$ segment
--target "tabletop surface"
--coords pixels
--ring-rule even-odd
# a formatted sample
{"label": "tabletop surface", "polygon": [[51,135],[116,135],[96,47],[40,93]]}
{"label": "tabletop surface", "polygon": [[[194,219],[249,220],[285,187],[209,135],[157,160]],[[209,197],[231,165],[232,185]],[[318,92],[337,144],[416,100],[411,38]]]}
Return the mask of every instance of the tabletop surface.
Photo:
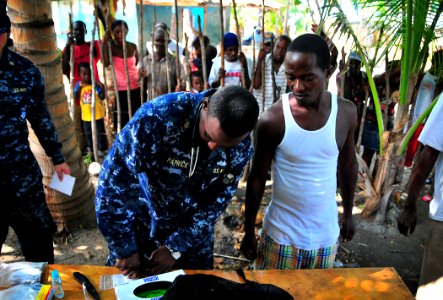
{"label": "tabletop surface", "polygon": [[[270,283],[286,290],[296,299],[381,299],[400,300],[415,299],[394,268],[336,268],[332,269],[288,270],[244,271],[248,280],[264,283]],[[84,265],[68,265],[52,264],[47,267],[42,277],[42,283],[50,283],[50,272],[55,269],[59,271],[65,293],[64,299],[84,299],[81,285],[73,278],[72,273],[77,271],[86,275],[99,292],[101,300],[115,299],[114,289],[99,291],[101,275],[111,275],[121,273],[118,269],[113,267]],[[244,282],[235,271],[213,270],[185,270],[185,274],[194,274],[198,273],[214,275],[238,282]]]}

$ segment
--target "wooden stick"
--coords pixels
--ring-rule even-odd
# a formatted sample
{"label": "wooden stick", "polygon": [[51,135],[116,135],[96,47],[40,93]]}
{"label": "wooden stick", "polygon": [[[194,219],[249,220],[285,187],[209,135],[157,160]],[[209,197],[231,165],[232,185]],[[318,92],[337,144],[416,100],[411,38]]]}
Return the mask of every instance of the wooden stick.
{"label": "wooden stick", "polygon": [[284,29],[283,31],[285,35],[288,35],[288,20],[289,10],[291,2],[291,0],[287,0],[286,10],[285,14],[284,23]]}
{"label": "wooden stick", "polygon": [[[115,97],[117,113],[117,128],[115,129],[118,134],[121,130],[121,112],[120,97],[118,91],[117,82],[114,64],[113,61],[112,49],[111,44],[111,40],[109,40],[106,45],[108,54],[109,63],[111,67],[111,71],[113,76],[113,81]],[[107,5],[107,11],[106,22],[109,22],[110,16],[110,3],[108,0]],[[107,30],[111,30],[107,24]]]}
{"label": "wooden stick", "polygon": [[[191,71],[190,70],[189,58],[188,43],[188,37],[186,33],[184,33],[185,39],[185,47],[184,52],[185,50],[184,57],[184,61],[185,65],[184,68],[186,76],[186,89],[187,91],[191,91],[192,86],[191,85],[191,80],[190,75]],[[206,87],[205,88],[206,90]]]}
{"label": "wooden stick", "polygon": [[[271,70],[272,84],[272,88],[273,102],[274,104],[277,100],[276,87],[276,83],[274,65],[274,60],[273,62],[274,56],[274,37],[271,37]],[[265,76],[265,74],[262,74],[262,76]]]}
{"label": "wooden stick", "polygon": [[[139,0],[140,11],[139,16],[139,40],[138,38],[139,44],[139,51],[140,51],[139,55],[140,65],[143,66],[144,47],[143,38],[143,1]],[[144,76],[141,76],[139,80],[140,80],[140,86],[141,106],[143,103],[144,95],[146,95],[145,91],[144,90]]]}
{"label": "wooden stick", "polygon": [[253,53],[252,64],[252,80],[251,85],[249,89],[249,90],[252,94],[254,88],[254,84],[256,75],[256,65],[255,56],[256,58],[255,49],[255,36],[253,31],[252,38],[252,49]]}
{"label": "wooden stick", "polygon": [[169,60],[168,56],[168,52],[169,36],[167,30],[164,31],[165,49],[165,55],[166,69],[167,77],[168,93],[171,93],[171,89],[170,74]]}
{"label": "wooden stick", "polygon": [[203,33],[205,34],[207,30],[207,21],[208,9],[207,2],[204,2],[204,12],[203,29]]}
{"label": "wooden stick", "polygon": [[[97,134],[96,111],[96,81],[94,69],[94,43],[95,33],[97,25],[97,21],[95,17],[94,21],[92,33],[92,37],[90,49],[90,67],[92,87],[91,106],[91,130],[93,147],[92,151],[93,151],[94,159],[97,163],[99,158],[98,153],[97,145],[98,147]],[[94,14],[96,17],[96,11],[94,8]]]}
{"label": "wooden stick", "polygon": [[226,258],[234,260],[237,260],[251,263],[253,261],[243,258],[231,256],[215,253],[214,252],[214,256]]}
{"label": "wooden stick", "polygon": [[[108,96],[107,78],[104,64],[102,64],[103,80],[104,91],[105,99],[103,100],[104,104],[106,120],[110,119],[109,118]],[[104,50],[100,35],[100,29],[99,31],[100,26],[100,22],[98,21],[98,17],[97,14],[95,18],[98,28],[98,33],[99,45],[100,57],[104,58]],[[105,128],[107,135],[108,139],[110,135],[107,133],[109,133],[108,126],[107,127],[105,123]],[[104,26],[106,31],[107,26],[105,22]],[[106,20],[103,21],[106,22]]]}
{"label": "wooden stick", "polygon": [[[385,63],[386,67],[385,76],[385,97],[386,105],[388,106],[390,102],[390,86],[389,79],[391,70],[389,68],[388,70],[389,63],[388,54],[386,51],[385,58]],[[386,107],[382,114],[383,118],[384,125],[385,129],[387,125],[388,113],[388,107]]]}
{"label": "wooden stick", "polygon": [[[69,48],[70,50],[70,58],[69,62],[70,68],[70,75],[69,79],[70,85],[71,111],[71,119],[75,121],[75,106],[74,85],[74,65],[74,44],[71,44]],[[70,5],[69,22],[69,28],[70,34],[73,34],[73,30],[72,9],[72,1],[70,1]]]}
{"label": "wooden stick", "polygon": [[120,133],[121,129],[121,113],[120,96],[118,90],[116,77],[115,68],[113,62],[112,49],[111,45],[111,41],[108,41],[107,44],[111,69],[113,76],[113,80],[115,96],[116,100],[117,118],[117,130],[116,128],[117,133]]}
{"label": "wooden stick", "polygon": [[[220,15],[220,49],[221,63],[221,67],[223,70],[223,72],[225,68],[224,59],[225,61],[224,54],[224,27],[223,8],[223,0],[220,0],[220,11],[219,9]],[[221,79],[221,86],[224,87],[225,81],[224,75]]]}
{"label": "wooden stick", "polygon": [[152,99],[156,97],[156,74],[155,76],[156,70],[156,65],[155,54],[154,49],[155,51],[154,41],[155,35],[156,15],[156,8],[155,6],[153,7],[154,11],[154,17],[152,30],[151,37],[151,70],[150,74],[151,82],[151,95],[150,99]]}
{"label": "wooden stick", "polygon": [[[106,68],[103,62],[102,67],[103,75],[105,91],[105,113],[109,120],[110,116],[109,101],[109,92],[106,73]],[[108,29],[108,23],[110,16],[110,11],[108,7],[106,14],[103,21],[104,23],[104,30],[105,34]],[[99,43],[101,58],[104,59],[105,55],[105,50],[108,46],[108,44]],[[110,143],[108,144],[112,144],[113,138],[112,131],[109,130],[108,126],[108,122],[105,127],[107,131],[107,136]],[[111,63],[111,71],[113,66]],[[113,71],[110,73],[114,74]]]}
{"label": "wooden stick", "polygon": [[204,38],[201,26],[201,19],[199,15],[198,17],[198,27],[199,33],[198,31],[199,37],[200,47],[201,51],[202,65],[202,69],[204,84],[205,89],[208,89],[207,69],[206,60],[206,50],[204,42]]}
{"label": "wooden stick", "polygon": [[125,26],[123,22],[122,24],[122,28],[123,40],[122,38],[123,46],[123,50],[124,64],[126,77],[127,85],[127,97],[128,109],[129,121],[132,117],[132,111],[130,87],[130,80],[128,68],[127,59],[127,50],[126,39],[127,31]]}
{"label": "wooden stick", "polygon": [[176,29],[176,73],[177,85],[180,84],[180,80],[181,76],[180,71],[180,57],[178,41],[179,41],[179,24],[178,11],[178,7],[177,0],[174,0],[175,11]]}
{"label": "wooden stick", "polygon": [[[232,0],[233,6],[234,18],[235,20],[236,30],[238,41],[239,46],[238,47],[239,51],[239,55],[242,51],[242,44],[239,26],[237,14],[236,4],[235,0]],[[242,86],[246,88],[247,87],[246,82],[246,77],[245,70],[246,72],[243,62],[241,65],[241,82]]]}
{"label": "wooden stick", "polygon": [[[265,58],[262,62],[261,66],[262,74],[261,82],[262,98],[262,112],[264,111],[265,103]],[[265,15],[265,0],[262,0],[262,28],[261,35],[262,33],[261,49],[264,49],[265,29],[265,21],[264,23]]]}

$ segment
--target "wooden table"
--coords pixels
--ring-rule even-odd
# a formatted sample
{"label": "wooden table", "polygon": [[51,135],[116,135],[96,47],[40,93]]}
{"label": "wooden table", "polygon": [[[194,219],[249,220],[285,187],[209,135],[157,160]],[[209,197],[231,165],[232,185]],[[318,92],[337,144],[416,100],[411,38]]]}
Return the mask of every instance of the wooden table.
{"label": "wooden table", "polygon": [[[263,283],[271,283],[286,290],[297,299],[333,299],[377,299],[402,300],[415,299],[398,274],[393,268],[336,268],[328,269],[278,271],[274,270],[260,271],[245,271],[247,279]],[[87,276],[99,292],[102,300],[115,299],[114,290],[99,291],[100,281],[100,275],[106,275],[119,274],[120,272],[117,268],[101,266],[81,265],[62,265],[54,264],[47,267],[42,277],[43,283],[49,283],[49,274],[54,269],[58,270],[62,279],[66,300],[72,299],[79,300],[84,299],[81,285],[73,278],[72,273],[78,271]],[[212,270],[208,271],[184,270],[188,274],[202,273],[215,275],[238,282],[244,281],[233,271]]]}

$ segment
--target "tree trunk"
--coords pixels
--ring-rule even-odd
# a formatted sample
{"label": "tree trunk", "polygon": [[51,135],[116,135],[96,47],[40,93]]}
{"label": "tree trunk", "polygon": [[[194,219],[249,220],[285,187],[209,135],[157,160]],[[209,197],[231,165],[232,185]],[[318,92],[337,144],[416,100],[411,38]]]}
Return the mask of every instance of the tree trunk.
{"label": "tree trunk", "polygon": [[47,203],[59,231],[65,230],[69,231],[79,227],[95,226],[94,189],[90,177],[82,160],[82,155],[75,136],[75,128],[69,113],[67,98],[63,86],[61,61],[56,44],[56,37],[52,17],[50,0],[36,0],[30,1],[8,0],[8,14],[11,18],[14,41],[16,51],[31,60],[40,70],[45,80],[45,95],[48,109],[57,132],[59,141],[62,143],[64,156],[71,169],[71,175],[77,178],[72,196],[67,196],[48,188],[54,170],[51,159],[47,157],[37,138],[32,130],[30,130],[29,137],[31,149],[39,164],[42,171]]}
{"label": "tree trunk", "polygon": [[[379,211],[381,197],[386,193],[394,183],[400,183],[401,181],[399,175],[403,173],[404,166],[401,162],[402,157],[395,156],[395,154],[405,134],[404,129],[407,123],[409,110],[408,107],[411,98],[412,100],[413,89],[408,89],[407,99],[410,99],[406,105],[398,105],[393,128],[392,132],[385,132],[381,142],[383,146],[383,156],[378,158],[378,167],[374,182],[374,189],[379,196],[374,198],[370,201],[366,201],[362,214],[364,216],[369,216],[378,211],[377,219],[384,220],[385,216],[383,215],[386,211],[383,206]],[[415,86],[418,76],[412,73],[408,81],[408,86]]]}

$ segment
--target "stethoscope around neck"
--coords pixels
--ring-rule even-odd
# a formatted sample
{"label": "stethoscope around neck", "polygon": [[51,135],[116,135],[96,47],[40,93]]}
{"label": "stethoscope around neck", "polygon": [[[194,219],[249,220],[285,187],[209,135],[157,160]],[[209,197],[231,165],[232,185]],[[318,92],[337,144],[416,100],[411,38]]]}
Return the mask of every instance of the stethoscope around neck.
{"label": "stethoscope around neck", "polygon": [[[192,134],[192,138],[191,157],[189,169],[189,178],[191,178],[195,171],[198,161],[200,151],[200,147],[195,143],[195,139],[200,117],[201,110],[203,106],[203,100],[199,105],[193,128]],[[226,158],[226,166],[223,172],[223,184],[229,184],[233,183],[235,179],[234,175],[230,172],[231,170],[231,154],[229,148],[225,148]],[[208,101],[209,103],[209,98]]]}

